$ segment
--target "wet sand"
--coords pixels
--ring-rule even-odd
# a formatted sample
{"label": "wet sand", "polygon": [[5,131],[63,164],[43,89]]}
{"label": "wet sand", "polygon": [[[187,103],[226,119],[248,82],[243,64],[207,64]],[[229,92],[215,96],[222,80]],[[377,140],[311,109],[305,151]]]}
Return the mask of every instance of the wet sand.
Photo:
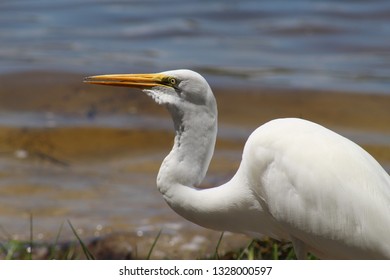
{"label": "wet sand", "polygon": [[[4,117],[0,126],[0,225],[16,238],[27,238],[28,231],[27,213],[33,213],[36,239],[49,240],[55,236],[63,220],[70,219],[77,227],[84,238],[98,237],[113,233],[124,233],[133,236],[139,255],[145,254],[159,229],[164,226],[163,234],[156,250],[155,258],[195,258],[212,252],[220,233],[203,229],[185,221],[167,207],[155,188],[155,178],[162,160],[171,147],[173,136],[168,113],[140,92],[127,89],[86,85],[82,83],[83,75],[68,73],[26,72],[0,76],[0,117]],[[283,90],[261,88],[257,89],[228,89],[211,84],[218,102],[220,131],[215,155],[204,183],[205,187],[216,185],[228,180],[234,173],[238,166],[242,149],[247,137],[252,130],[268,120],[283,117],[298,117],[315,121],[352,138],[364,147],[386,167],[390,167],[390,95],[377,95],[342,92]],[[99,117],[119,116],[123,119],[135,117],[153,119],[134,127],[104,125]],[[18,116],[26,113],[42,115],[46,118],[41,125],[30,126],[22,122],[15,125]],[[240,235],[226,235],[223,250],[245,245],[249,239]],[[66,229],[62,235],[63,240],[75,238]],[[61,124],[50,121],[61,115],[66,120]],[[67,118],[80,120],[79,124],[66,123]],[[137,197],[129,207],[127,197]]]}

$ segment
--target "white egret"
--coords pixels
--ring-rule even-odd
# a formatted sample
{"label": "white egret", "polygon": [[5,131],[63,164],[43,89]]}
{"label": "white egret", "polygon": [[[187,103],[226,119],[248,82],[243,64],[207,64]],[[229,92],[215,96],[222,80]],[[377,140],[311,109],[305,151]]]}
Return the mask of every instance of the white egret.
{"label": "white egret", "polygon": [[305,259],[308,251],[321,258],[332,259],[390,259],[390,177],[377,161],[357,144],[313,122],[296,118],[276,119],[257,128],[249,137],[245,145],[240,166],[233,178],[223,185],[207,189],[196,188],[204,178],[213,154],[217,132],[217,106],[213,93],[205,79],[197,73],[189,70],[176,70],[153,74],[120,74],[93,76],[85,79],[86,83],[140,88],[158,103],[166,106],[172,117],[176,133],[173,148],[160,167],[157,179],[157,187],[170,207],[186,219],[204,227],[216,230],[242,233],[257,237],[266,235],[276,239],[291,240],[298,258]]}

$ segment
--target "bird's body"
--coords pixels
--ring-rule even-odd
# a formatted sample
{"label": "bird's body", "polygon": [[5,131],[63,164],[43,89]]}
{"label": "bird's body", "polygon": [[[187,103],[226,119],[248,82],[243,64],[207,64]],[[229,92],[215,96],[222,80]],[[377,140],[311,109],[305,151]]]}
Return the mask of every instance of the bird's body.
{"label": "bird's body", "polygon": [[240,166],[234,177],[224,185],[208,189],[197,189],[205,175],[213,153],[217,131],[217,106],[209,84],[198,74],[188,70],[176,70],[157,74],[135,75],[105,75],[86,78],[89,83],[135,87],[140,87],[158,103],[166,105],[172,116],[176,133],[173,149],[163,162],[157,178],[157,187],[171,208],[187,219],[202,226],[216,230],[238,232],[258,237],[264,235],[279,239],[291,240],[298,257],[305,258],[306,252],[311,252],[321,258],[334,259],[390,259],[390,177],[374,158],[353,142],[317,124],[305,120],[293,118],[273,120],[257,128],[250,136],[245,145]]}
{"label": "bird's body", "polygon": [[276,221],[278,226],[274,231],[275,237],[287,238],[307,247],[305,249],[323,258],[390,258],[390,177],[368,153],[351,141],[317,124],[299,119],[279,119],[267,123],[259,128],[249,137],[244,150],[242,162],[249,185],[261,205],[263,213]]}

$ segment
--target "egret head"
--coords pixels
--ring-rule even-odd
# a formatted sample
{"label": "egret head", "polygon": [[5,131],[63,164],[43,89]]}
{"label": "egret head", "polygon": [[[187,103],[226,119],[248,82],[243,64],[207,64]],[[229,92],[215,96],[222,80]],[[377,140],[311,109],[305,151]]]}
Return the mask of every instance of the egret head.
{"label": "egret head", "polygon": [[217,131],[217,105],[213,94],[207,82],[202,76],[195,72],[188,70],[175,70],[152,74],[120,74],[93,76],[85,79],[86,83],[102,85],[120,86],[124,87],[139,88],[154,99],[157,103],[165,105],[168,109],[172,117],[176,134],[173,148],[171,152],[165,159],[160,169],[157,181],[160,191],[165,194],[171,183],[174,182],[184,185],[196,186],[201,182],[205,175],[213,153]]}
{"label": "egret head", "polygon": [[95,84],[137,88],[141,89],[155,100],[159,104],[163,104],[168,106],[187,110],[184,108],[193,108],[193,106],[199,106],[211,109],[211,111],[216,113],[216,102],[211,90],[206,80],[199,74],[190,70],[174,70],[151,74],[117,74],[103,75],[87,77],[85,80],[86,83]]}

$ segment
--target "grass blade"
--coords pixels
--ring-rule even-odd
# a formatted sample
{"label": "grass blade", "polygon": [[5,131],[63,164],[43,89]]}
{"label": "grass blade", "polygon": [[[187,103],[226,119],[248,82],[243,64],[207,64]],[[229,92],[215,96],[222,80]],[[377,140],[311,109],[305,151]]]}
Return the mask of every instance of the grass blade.
{"label": "grass blade", "polygon": [[68,223],[72,230],[74,234],[78,240],[87,259],[90,260],[95,260],[95,258],[91,252],[89,251],[87,247],[81,239],[77,233],[73,226],[69,220],[67,220]]}
{"label": "grass blade", "polygon": [[278,250],[278,245],[275,241],[275,243],[273,243],[272,248],[272,258],[273,260],[277,260],[279,259]]}
{"label": "grass blade", "polygon": [[237,260],[242,260],[246,252],[247,253],[248,251],[248,260],[249,258],[249,251],[251,247],[252,247],[256,240],[254,239],[253,238],[244,250],[242,250],[242,251],[238,257]]}
{"label": "grass blade", "polygon": [[222,232],[217,243],[214,254],[213,258],[216,260],[220,259],[219,258],[219,254],[218,253],[219,249],[224,233],[225,232]]}
{"label": "grass blade", "polygon": [[34,214],[30,213],[30,243],[28,249],[27,247],[27,251],[29,259],[30,260],[32,260],[33,248],[33,215]]}
{"label": "grass blade", "polygon": [[56,248],[58,244],[59,239],[63,228],[64,222],[62,222],[60,226],[59,230],[57,234],[53,244],[52,247],[49,257],[49,259],[54,259],[55,255]]}
{"label": "grass blade", "polygon": [[146,259],[149,260],[150,260],[151,255],[156,244],[162,232],[162,230],[161,228],[157,235],[153,242],[153,243],[149,251]]}
{"label": "grass blade", "polygon": [[297,259],[295,255],[295,252],[292,246],[288,252],[287,257],[286,255],[286,260],[293,260]]}

